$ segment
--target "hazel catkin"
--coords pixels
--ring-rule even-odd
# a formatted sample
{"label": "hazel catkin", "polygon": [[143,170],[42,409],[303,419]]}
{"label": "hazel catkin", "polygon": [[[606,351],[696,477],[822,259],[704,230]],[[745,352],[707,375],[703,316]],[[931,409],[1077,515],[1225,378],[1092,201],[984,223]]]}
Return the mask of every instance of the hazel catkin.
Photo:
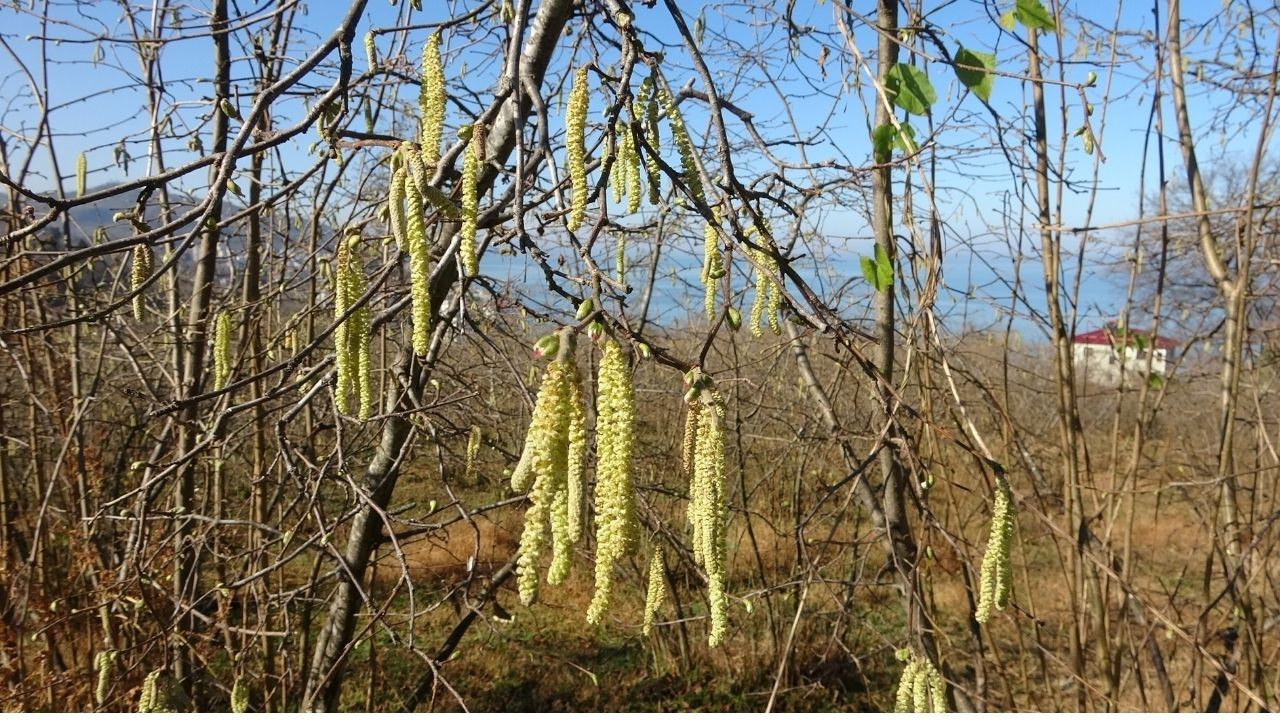
{"label": "hazel catkin", "polygon": [[918,656],[908,648],[897,653],[899,659],[907,662],[901,675],[895,698],[894,712],[902,713],[907,712],[915,713],[932,712],[938,713],[947,711],[945,696],[945,682],[936,667],[926,658]]}
{"label": "hazel catkin", "polygon": [[431,325],[431,312],[429,250],[424,217],[423,196],[414,182],[405,182],[405,220],[406,250],[409,256],[411,289],[412,344],[416,356],[425,356],[429,349]]}
{"label": "hazel catkin", "polygon": [[642,120],[646,140],[650,150],[645,163],[648,186],[649,200],[651,204],[658,205],[661,199],[661,170],[658,158],[661,146],[659,123],[660,110],[655,85],[655,78],[651,75],[642,82],[638,92],[635,105],[637,118]]}
{"label": "hazel catkin", "polygon": [[723,258],[719,248],[718,223],[706,222],[704,226],[704,251],[703,266],[700,278],[704,286],[704,308],[707,319],[712,320],[715,315],[718,280],[724,276]]}
{"label": "hazel catkin", "polygon": [[528,455],[527,469],[513,474],[513,484],[528,485],[530,505],[526,512],[517,561],[517,582],[522,603],[529,606],[536,598],[539,580],[539,559],[549,533],[552,539],[553,557],[547,580],[553,584],[563,580],[568,573],[572,543],[569,539],[567,483],[572,405],[577,369],[572,363],[572,346],[571,341],[548,366],[538,393],[522,456]]}
{"label": "hazel catkin", "polygon": [[484,161],[485,149],[485,134],[483,125],[476,124],[472,129],[464,159],[461,183],[462,222],[460,232],[459,252],[464,276],[473,277],[478,273],[476,241],[478,213],[478,189],[479,175]]}
{"label": "hazel catkin", "polygon": [[679,152],[685,182],[691,196],[700,202],[705,202],[705,196],[693,145],[683,118],[673,97],[663,88],[659,93],[671,127],[673,140]]}
{"label": "hazel catkin", "polygon": [[153,254],[150,246],[144,243],[140,243],[133,248],[131,263],[131,289],[133,293],[132,304],[133,315],[137,321],[142,321],[145,307],[143,295],[143,285],[150,277],[153,271]]}
{"label": "hazel catkin", "polygon": [[81,197],[85,195],[87,190],[87,156],[82,152],[77,156],[76,163],[76,191],[77,197]]}
{"label": "hazel catkin", "polygon": [[1006,477],[1002,473],[998,475],[988,542],[981,567],[979,586],[979,600],[975,618],[979,623],[986,623],[994,612],[1007,608],[1012,579],[1010,552],[1013,538],[1015,512],[1011,490]]}
{"label": "hazel catkin", "polygon": [[584,219],[589,190],[587,185],[585,139],[585,124],[589,106],[588,87],[588,68],[584,66],[577,70],[569,97],[566,120],[566,148],[571,186],[571,197],[570,210],[566,224],[568,230],[575,231],[580,227]]}
{"label": "hazel catkin", "polygon": [[242,677],[237,677],[233,684],[230,699],[230,704],[232,712],[237,713],[244,713],[248,711],[249,705],[249,689],[248,684]]}
{"label": "hazel catkin", "polygon": [[596,507],[597,546],[596,550],[595,591],[587,615],[588,623],[597,624],[610,605],[613,566],[636,548],[638,534],[632,473],[632,459],[634,443],[635,397],[632,374],[622,349],[616,341],[608,338],[598,372]]}
{"label": "hazel catkin", "polygon": [[645,606],[642,629],[642,634],[647,637],[651,634],[658,611],[665,600],[667,591],[664,568],[662,547],[655,547],[650,563],[648,574],[648,581]]}
{"label": "hazel catkin", "polygon": [[692,545],[696,562],[701,564],[708,578],[711,624],[708,640],[710,646],[715,647],[721,643],[727,630],[728,598],[726,588],[727,539],[726,526],[728,517],[724,453],[724,406],[722,397],[711,385],[711,378],[696,370],[691,373],[693,380],[689,393],[697,402],[687,514],[693,535]]}
{"label": "hazel catkin", "polygon": [[366,420],[372,414],[373,398],[369,309],[367,304],[350,311],[365,293],[366,283],[357,248],[358,236],[353,236],[340,243],[335,259],[335,320],[340,320],[334,334],[337,377],[335,392],[335,403],[340,413],[350,412],[349,397],[354,393],[358,403],[357,413],[360,420]]}
{"label": "hazel catkin", "polygon": [[438,30],[428,38],[423,51],[420,82],[421,86],[419,98],[421,131],[419,140],[422,153],[422,160],[428,168],[433,169],[439,160],[446,107],[446,99],[443,63],[440,51],[441,36]]}
{"label": "hazel catkin", "polygon": [[214,387],[219,388],[224,387],[230,375],[231,365],[231,354],[230,345],[231,325],[230,316],[225,310],[216,315],[215,323],[213,345],[214,375]]}
{"label": "hazel catkin", "polygon": [[470,430],[466,452],[466,463],[464,473],[464,479],[469,484],[474,483],[477,473],[476,462],[479,452],[482,440],[482,432],[479,426],[473,425]]}

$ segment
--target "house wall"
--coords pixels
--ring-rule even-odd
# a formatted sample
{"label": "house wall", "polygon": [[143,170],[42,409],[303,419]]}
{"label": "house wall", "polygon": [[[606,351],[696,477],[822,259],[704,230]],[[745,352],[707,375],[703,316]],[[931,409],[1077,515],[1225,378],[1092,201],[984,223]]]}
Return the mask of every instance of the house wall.
{"label": "house wall", "polygon": [[[1077,375],[1091,382],[1101,384],[1118,384],[1123,373],[1128,373],[1130,380],[1146,378],[1148,357],[1146,350],[1141,351],[1132,346],[1119,351],[1109,345],[1083,344],[1073,344],[1073,359]],[[1156,348],[1150,360],[1151,364],[1150,372],[1163,377],[1167,369],[1167,349]]]}

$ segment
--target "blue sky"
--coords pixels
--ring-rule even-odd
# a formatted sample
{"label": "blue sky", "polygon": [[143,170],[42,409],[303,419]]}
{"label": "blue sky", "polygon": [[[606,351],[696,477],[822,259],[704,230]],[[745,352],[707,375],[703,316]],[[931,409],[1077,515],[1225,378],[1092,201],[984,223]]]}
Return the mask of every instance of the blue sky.
{"label": "blue sky", "polygon": [[[90,40],[101,35],[120,35],[125,27],[117,4],[55,4],[57,20],[46,33],[61,42],[43,44],[27,37],[43,34],[33,18],[5,6],[0,12],[0,36],[38,74],[41,49],[48,53],[53,127],[64,177],[72,173],[77,152],[88,153],[91,185],[118,181],[126,175],[112,155],[121,135],[139,139],[147,126],[144,92],[136,86],[138,65],[130,46]],[[777,19],[747,12],[744,6],[716,5],[729,11],[728,19],[707,8],[705,49],[725,93],[755,116],[761,127],[778,127],[792,120],[802,136],[825,126],[824,144],[810,150],[809,159],[834,158],[857,166],[869,162],[866,88],[832,97],[841,80],[852,81],[844,49],[814,34],[801,39],[795,60],[780,69],[773,87],[765,87],[758,73],[741,72],[721,54],[736,46],[765,55],[786,51],[786,34]],[[1100,27],[1154,32],[1149,2],[1101,3],[1070,3],[1063,35],[1066,80],[1080,82],[1093,70],[1100,82],[1086,93],[1095,107],[1095,131],[1106,121],[1099,145],[1107,158],[1098,169],[1093,224],[1116,223],[1138,216],[1139,172],[1151,97],[1151,44],[1136,46],[1126,37],[1125,57],[1109,66],[1109,48],[1092,46],[1082,40],[1080,13]],[[1002,156],[985,151],[942,168],[938,181],[940,208],[953,233],[965,235],[966,243],[951,243],[947,273],[954,288],[989,285],[1008,274],[1011,241],[994,219],[1018,186]],[[1022,75],[1026,66],[1021,45],[997,29],[993,16],[1012,2],[990,4],[974,1],[946,3],[927,19],[943,33],[942,42],[952,53],[960,46],[996,54],[999,70]],[[209,38],[198,38],[166,45],[166,87],[181,109],[174,120],[183,132],[199,131],[208,100]],[[988,147],[992,141],[988,111],[972,97],[966,97],[950,68],[932,63],[928,71],[939,97],[933,119],[943,128],[936,141],[947,148]],[[869,244],[862,213],[829,208],[813,220],[811,230],[824,236],[840,275]],[[1202,130],[1201,159],[1251,155],[1256,138],[1247,133],[1224,134],[1211,123],[1222,96],[1206,91],[1192,96],[1192,118]],[[31,131],[36,114],[21,89],[28,83],[9,55],[0,51],[0,125],[8,131]],[[652,10],[636,4],[637,24],[668,45],[668,80],[677,87],[695,78],[682,55],[671,20],[660,3]],[[309,39],[328,36],[348,7],[345,2],[311,0],[297,25],[310,34],[292,48],[293,58],[306,54]],[[453,45],[449,75],[465,71],[477,87],[492,74],[485,55],[503,35],[493,32],[489,45],[463,49]],[[1027,102],[1026,84],[1013,77],[997,77],[990,105],[1003,116],[1014,117]],[[1086,324],[1105,320],[1119,308],[1106,282],[1092,278],[1085,286]],[[381,0],[370,0],[358,31],[397,25],[405,10]],[[830,3],[797,3],[793,21],[824,31],[834,26]],[[1094,162],[1074,137],[1065,152],[1069,176],[1086,183]],[[1085,222],[1088,192],[1066,196],[1061,221],[1069,227]],[[1190,23],[1206,22],[1223,10],[1218,2],[1183,3]],[[282,149],[287,162],[305,163],[307,146],[318,138],[313,131]],[[1068,92],[1068,128],[1073,129],[1082,121],[1083,109],[1074,88]],[[438,19],[447,5],[426,0],[424,13],[414,15],[414,23]],[[863,53],[874,48],[874,35],[859,29],[854,36]],[[1172,144],[1166,148],[1170,174],[1181,173],[1181,160]],[[1089,259],[1104,257],[1111,249],[1100,242],[1085,249]],[[49,161],[43,149],[31,166],[47,178]],[[170,165],[184,160],[185,148],[175,143],[168,149]],[[241,3],[240,11],[260,16],[269,3]],[[1204,55],[1203,38],[1188,41],[1188,56]],[[1024,268],[1024,282],[1039,285],[1039,267]],[[131,179],[146,173],[145,163],[136,159],[128,168]],[[690,23],[703,12],[700,5],[684,4]],[[1050,138],[1057,138],[1059,119],[1051,104]],[[688,122],[696,134],[706,129],[694,110]],[[236,85],[247,101],[252,84],[241,76]],[[296,114],[302,106],[297,100],[280,108],[284,115]],[[195,30],[201,19],[188,11],[182,21]],[[822,41],[829,45],[826,64],[816,63]],[[1102,240],[1129,236],[1129,229],[1103,233]],[[385,53],[394,35],[379,35],[380,51]],[[871,2],[854,2],[855,11],[871,13]],[[356,70],[366,68],[362,50],[357,46]],[[919,138],[927,123],[912,117]],[[410,57],[427,32],[417,31]],[[144,149],[135,142],[128,151],[138,157]],[[788,117],[779,94],[792,100]],[[32,179],[31,184],[43,190],[50,182]],[[412,101],[415,91],[407,88],[403,100]],[[1219,40],[1213,32],[1198,37]],[[1223,20],[1232,27],[1239,17]]]}

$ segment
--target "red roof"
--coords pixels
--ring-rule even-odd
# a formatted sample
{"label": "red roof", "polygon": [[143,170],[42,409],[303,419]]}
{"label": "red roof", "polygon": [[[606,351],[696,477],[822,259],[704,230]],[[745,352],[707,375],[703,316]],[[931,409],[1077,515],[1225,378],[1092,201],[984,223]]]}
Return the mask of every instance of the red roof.
{"label": "red roof", "polygon": [[[1116,346],[1121,337],[1127,339],[1129,345],[1133,345],[1137,337],[1148,338],[1149,334],[1139,331],[1131,330],[1127,333],[1109,328],[1102,328],[1090,332],[1078,334],[1073,337],[1073,344]],[[1155,347],[1167,349],[1176,347],[1177,343],[1165,337],[1157,337],[1154,342]]]}

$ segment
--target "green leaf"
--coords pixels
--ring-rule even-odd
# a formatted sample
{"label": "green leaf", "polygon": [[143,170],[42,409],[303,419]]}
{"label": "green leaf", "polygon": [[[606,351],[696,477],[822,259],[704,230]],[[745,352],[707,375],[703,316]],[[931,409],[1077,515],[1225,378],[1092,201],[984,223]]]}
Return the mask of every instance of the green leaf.
{"label": "green leaf", "polygon": [[1054,19],[1038,0],[1016,0],[1014,15],[1025,27],[1035,30],[1054,31],[1057,27]]}
{"label": "green leaf", "polygon": [[895,132],[893,136],[893,146],[902,151],[909,154],[917,151],[918,147],[915,141],[914,129],[908,124],[904,122],[900,124],[902,132],[900,133]]}
{"label": "green leaf", "polygon": [[866,256],[861,256],[860,261],[864,279],[874,288],[879,292],[878,281],[878,275],[875,261]]}
{"label": "green leaf", "polygon": [[925,115],[936,98],[936,94],[926,74],[916,67],[900,63],[890,68],[886,75],[886,91],[892,95],[893,102],[907,112],[918,115]]}
{"label": "green leaf", "polygon": [[909,124],[900,123],[902,133],[891,124],[886,123],[876,127],[872,134],[873,150],[875,162],[880,163],[888,162],[891,158],[891,149],[896,148],[907,154],[916,152],[917,148],[914,138],[914,130]]}
{"label": "green leaf", "polygon": [[1153,389],[1159,389],[1164,386],[1164,378],[1158,374],[1153,372],[1148,374],[1147,382],[1149,387]]}
{"label": "green leaf", "polygon": [[890,124],[881,124],[874,129],[872,133],[873,155],[875,163],[884,163],[889,161],[891,156],[891,148],[893,147],[896,134],[896,129]]}
{"label": "green leaf", "polygon": [[875,248],[875,263],[878,281],[877,290],[881,291],[892,286],[893,282],[893,266],[886,252],[883,247],[877,244]]}
{"label": "green leaf", "polygon": [[984,101],[989,100],[992,91],[994,78],[992,72],[995,66],[995,59],[994,55],[961,48],[954,57],[955,71],[960,81],[977,96]]}
{"label": "green leaf", "polygon": [[999,15],[998,24],[1004,29],[1011,32],[1015,29],[1015,24],[1016,22],[1013,8]]}

